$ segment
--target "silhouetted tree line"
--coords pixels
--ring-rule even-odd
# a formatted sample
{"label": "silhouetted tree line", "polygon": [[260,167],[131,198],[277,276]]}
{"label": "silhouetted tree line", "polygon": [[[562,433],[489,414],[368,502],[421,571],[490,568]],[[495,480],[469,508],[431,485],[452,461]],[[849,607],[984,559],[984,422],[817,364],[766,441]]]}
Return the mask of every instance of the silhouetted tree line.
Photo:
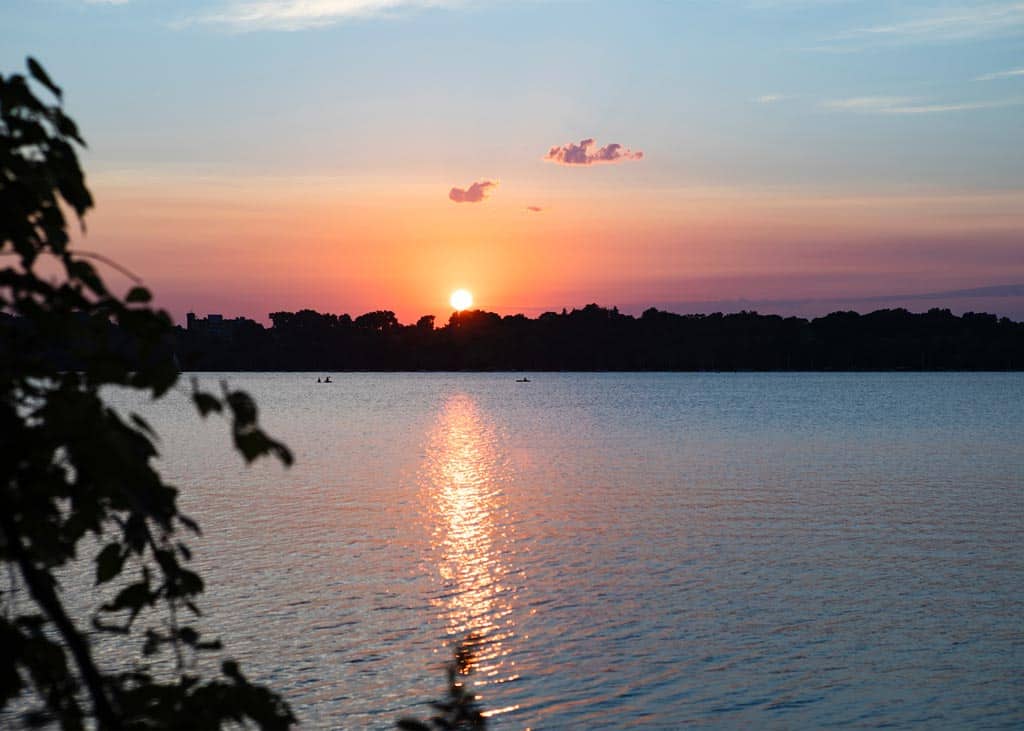
{"label": "silhouetted tree line", "polygon": [[176,330],[175,352],[184,370],[538,370],[602,371],[829,370],[1019,370],[1024,368],[1024,324],[988,314],[967,313],[960,317],[943,308],[918,314],[902,309],[879,310],[863,316],[855,312],[836,312],[813,320],[745,312],[735,314],[681,315],[650,308],[637,318],[592,303],[578,310],[545,313],[534,320],[523,315],[504,316],[480,310],[453,313],[445,326],[435,327],[433,316],[425,316],[413,325],[402,325],[391,311],[375,311],[358,316],[323,314],[311,310],[272,313],[270,329],[250,320],[236,320],[231,328],[212,332],[200,328]]}

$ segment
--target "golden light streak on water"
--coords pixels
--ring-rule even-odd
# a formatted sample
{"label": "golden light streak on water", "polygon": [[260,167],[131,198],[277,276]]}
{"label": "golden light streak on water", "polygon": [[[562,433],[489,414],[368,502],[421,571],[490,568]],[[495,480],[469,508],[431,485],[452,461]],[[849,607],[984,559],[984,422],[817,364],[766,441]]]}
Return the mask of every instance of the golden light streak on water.
{"label": "golden light streak on water", "polygon": [[[445,624],[453,645],[465,639],[472,645],[474,677],[477,687],[507,682],[518,679],[512,654],[516,637],[514,607],[519,576],[514,574],[514,534],[505,490],[513,476],[501,434],[469,396],[459,394],[446,400],[430,433],[419,481],[431,532],[431,561],[439,589],[431,600]],[[515,709],[509,707],[489,710],[489,716]]]}

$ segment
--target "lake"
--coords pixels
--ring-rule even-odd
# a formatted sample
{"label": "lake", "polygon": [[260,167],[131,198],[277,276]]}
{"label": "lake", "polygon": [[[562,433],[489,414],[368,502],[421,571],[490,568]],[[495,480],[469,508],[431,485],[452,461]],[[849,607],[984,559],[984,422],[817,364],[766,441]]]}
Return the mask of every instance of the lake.
{"label": "lake", "polygon": [[457,641],[473,632],[479,641],[473,682],[495,728],[672,728],[687,724],[715,727],[800,728],[823,726],[1020,727],[1024,719],[1024,374],[529,374],[531,383],[516,383],[517,374],[332,374],[333,385],[317,385],[316,374],[200,374],[211,389],[222,377],[256,397],[266,429],[293,447],[298,462],[290,471],[268,462],[244,469],[221,419],[202,423],[181,393],[140,407],[161,434],[164,475],[183,488],[182,507],[202,524],[205,536],[191,542],[207,584],[207,618],[247,673],[283,692],[307,728],[389,728],[401,716],[427,717],[444,690],[443,666]]}

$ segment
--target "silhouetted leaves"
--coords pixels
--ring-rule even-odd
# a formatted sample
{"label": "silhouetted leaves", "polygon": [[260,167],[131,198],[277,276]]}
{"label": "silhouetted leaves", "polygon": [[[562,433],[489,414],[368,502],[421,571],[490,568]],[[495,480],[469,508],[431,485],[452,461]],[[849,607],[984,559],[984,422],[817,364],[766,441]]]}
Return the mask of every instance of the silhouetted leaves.
{"label": "silhouetted leaves", "polygon": [[255,425],[257,418],[257,408],[255,403],[247,393],[239,391],[228,391],[227,384],[221,383],[225,393],[225,399],[232,412],[234,419],[234,427],[237,431],[251,428]]}
{"label": "silhouetted leaves", "polygon": [[276,457],[286,465],[291,465],[294,461],[292,453],[284,444],[270,438],[262,430],[251,428],[245,429],[235,429],[234,434],[235,445],[247,461],[251,462],[262,456],[271,455]]}
{"label": "silhouetted leaves", "polygon": [[158,436],[146,419],[135,413],[131,413],[129,417],[132,423],[137,429],[145,434],[148,438],[155,439]]}
{"label": "silhouetted leaves", "polygon": [[131,615],[129,624],[145,605],[150,605],[156,600],[156,595],[151,591],[148,582],[142,581],[127,586],[118,593],[114,600],[103,605],[104,611],[113,612],[128,610]]}
{"label": "silhouetted leaves", "polygon": [[293,463],[293,455],[285,445],[269,437],[257,425],[257,407],[252,398],[245,392],[229,390],[226,383],[222,383],[222,388],[225,394],[224,400],[230,409],[232,416],[232,430],[236,447],[249,462],[266,455],[274,456],[287,466]]}
{"label": "silhouetted leaves", "polygon": [[132,288],[127,294],[124,300],[129,303],[147,303],[152,300],[152,296],[149,290],[140,286]]}
{"label": "silhouetted leaves", "polygon": [[486,719],[480,706],[476,695],[466,687],[462,679],[471,673],[474,663],[474,648],[480,641],[478,634],[472,633],[455,648],[454,659],[445,665],[447,681],[447,695],[444,700],[430,702],[431,706],[440,713],[433,715],[428,723],[417,719],[407,718],[399,720],[396,725],[405,731],[437,731],[441,730],[476,731],[486,729]]}
{"label": "silhouetted leaves", "polygon": [[194,392],[192,397],[196,406],[200,412],[201,416],[205,417],[212,412],[222,412],[222,406],[220,401],[208,393],[200,392]]}
{"label": "silhouetted leaves", "polygon": [[27,57],[27,66],[32,76],[45,86],[59,98],[63,95],[60,88],[53,83],[41,65],[33,57]]}
{"label": "silhouetted leaves", "polygon": [[[0,591],[0,708],[31,691],[42,706],[28,710],[21,720],[27,726],[58,723],[62,728],[218,728],[231,723],[252,723],[267,729],[286,728],[296,721],[285,701],[267,689],[248,682],[235,662],[224,663],[224,675],[208,681],[186,673],[189,654],[220,651],[220,640],[204,640],[196,629],[179,621],[179,608],[199,616],[196,600],[205,589],[201,576],[186,566],[193,554],[176,536],[180,528],[198,533],[200,526],[177,510],[177,489],[164,483],[154,466],[156,433],[146,419],[132,412],[125,418],[104,403],[100,390],[110,386],[135,389],[160,397],[172,388],[180,375],[173,354],[173,330],[168,314],[148,307],[153,297],[143,286],[132,287],[123,301],[112,295],[95,266],[69,250],[64,205],[81,218],[93,204],[74,150],[83,143],[74,122],[57,106],[39,101],[22,75],[0,76],[0,253],[13,250],[17,264],[0,271],[0,462],[0,558],[29,591],[17,604]],[[54,569],[94,571],[91,564],[77,566],[83,538],[91,534],[105,542],[95,559],[95,584],[112,585],[110,598],[88,620],[97,632],[139,637],[144,657],[173,647],[177,672],[159,677],[136,670],[118,673],[94,663],[90,643],[65,611]],[[291,463],[291,452],[260,430],[255,403],[247,395],[225,390],[235,441],[247,462],[266,454]],[[224,402],[194,386],[193,400],[201,415],[224,412]],[[63,267],[64,277],[41,277],[34,268],[40,256],[54,257]],[[29,74],[59,99],[61,91],[37,62],[29,58]],[[133,580],[117,585],[130,567]]]}
{"label": "silhouetted leaves", "polygon": [[126,556],[120,543],[114,543],[108,545],[101,551],[96,560],[97,565],[96,574],[96,583],[101,584],[111,580],[120,573]]}

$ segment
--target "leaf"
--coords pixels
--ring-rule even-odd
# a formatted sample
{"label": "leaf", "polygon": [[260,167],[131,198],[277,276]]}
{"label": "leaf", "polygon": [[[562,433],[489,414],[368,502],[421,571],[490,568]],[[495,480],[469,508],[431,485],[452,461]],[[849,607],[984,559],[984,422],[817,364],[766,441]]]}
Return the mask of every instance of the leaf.
{"label": "leaf", "polygon": [[130,413],[130,419],[137,428],[154,438],[157,436],[155,432],[147,421],[139,415],[135,413]]}
{"label": "leaf", "polygon": [[191,595],[201,593],[204,588],[204,583],[198,574],[187,569],[181,569],[178,577],[180,590],[185,594]]}
{"label": "leaf", "polygon": [[133,616],[138,613],[145,604],[153,603],[154,596],[146,582],[137,582],[126,587],[117,595],[113,601],[104,605],[103,610],[110,612],[115,612],[127,609],[132,611]]}
{"label": "leaf", "polygon": [[266,436],[257,430],[249,431],[240,431],[236,430],[234,434],[234,439],[236,447],[242,454],[247,463],[250,463],[267,452],[269,448],[269,441]]}
{"label": "leaf", "polygon": [[87,262],[80,260],[69,260],[66,265],[69,277],[73,279],[81,282],[93,292],[98,295],[103,296],[107,294],[106,288],[98,274],[93,266]]}
{"label": "leaf", "polygon": [[193,400],[202,417],[206,417],[211,412],[222,412],[222,404],[217,398],[206,392],[195,392],[193,395]]}
{"label": "leaf", "polygon": [[55,112],[55,120],[58,131],[62,134],[73,139],[84,147],[86,144],[82,138],[73,120],[66,116],[58,108]]}
{"label": "leaf", "polygon": [[236,428],[234,435],[236,447],[243,455],[247,462],[252,462],[260,457],[269,455],[277,457],[285,466],[292,466],[294,458],[290,450],[282,443],[272,439],[259,429],[240,430]]}
{"label": "leaf", "polygon": [[152,299],[152,294],[147,288],[139,286],[135,286],[126,294],[125,301],[129,303],[149,303]]}
{"label": "leaf", "polygon": [[286,466],[291,466],[294,462],[294,457],[292,452],[287,446],[280,442],[272,440],[272,448],[275,454],[282,463]]}
{"label": "leaf", "polygon": [[41,65],[33,57],[27,57],[27,66],[32,76],[58,97],[58,99],[62,98],[62,90],[56,85],[52,81]]}
{"label": "leaf", "polygon": [[401,719],[396,724],[398,728],[404,731],[431,731],[430,727],[427,724],[415,719]]}
{"label": "leaf", "polygon": [[142,651],[144,656],[151,656],[157,653],[160,645],[164,640],[158,633],[151,629],[146,631],[146,640]]}
{"label": "leaf", "polygon": [[247,393],[240,391],[235,391],[226,393],[226,400],[233,413],[236,425],[236,428],[244,428],[254,425],[257,421],[257,408],[255,402]]}
{"label": "leaf", "polygon": [[202,532],[198,523],[194,520],[183,514],[179,513],[177,517],[182,524],[192,532],[200,536]]}
{"label": "leaf", "polygon": [[97,567],[96,574],[96,585],[102,584],[114,578],[121,572],[125,558],[121,544],[113,543],[106,546],[96,558]]}

